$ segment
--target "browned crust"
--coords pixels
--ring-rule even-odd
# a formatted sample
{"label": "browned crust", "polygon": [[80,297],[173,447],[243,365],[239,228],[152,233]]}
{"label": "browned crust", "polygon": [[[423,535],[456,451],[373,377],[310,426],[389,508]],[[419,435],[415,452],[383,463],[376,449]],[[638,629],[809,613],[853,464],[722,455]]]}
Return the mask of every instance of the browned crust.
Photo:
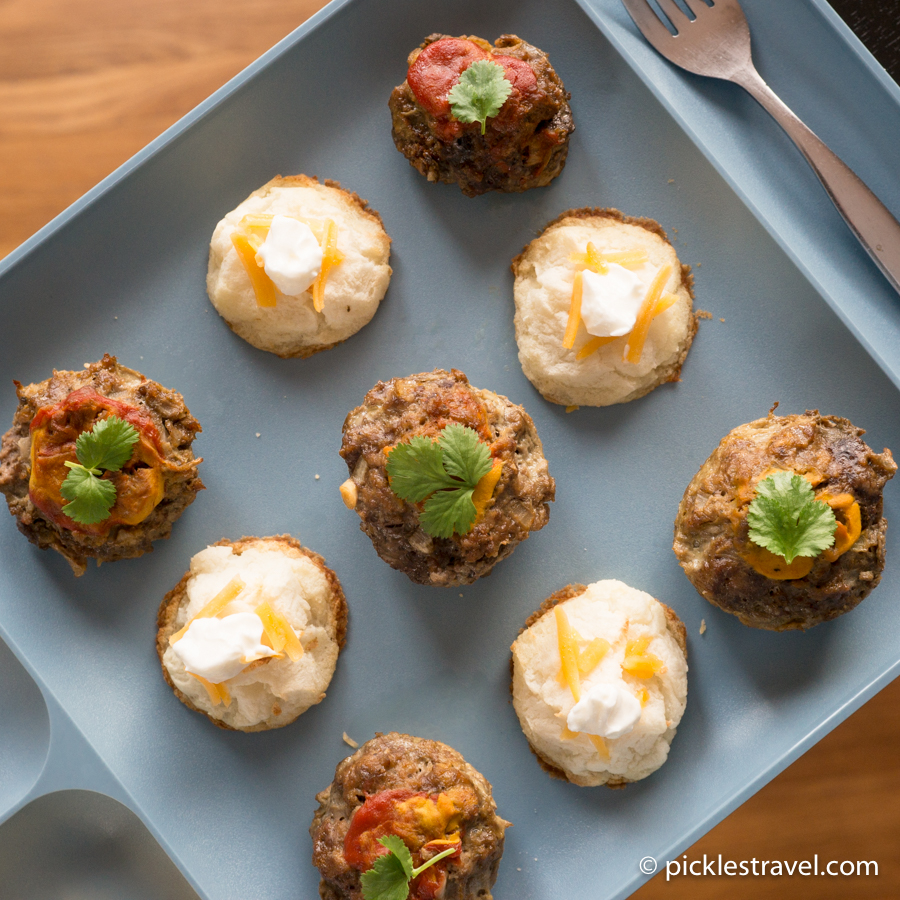
{"label": "browned crust", "polygon": [[[579,596],[587,590],[587,586],[579,583],[571,583],[553,593],[543,601],[539,608],[528,617],[517,636],[523,633],[559,604]],[[657,600],[663,608],[666,617],[667,629],[674,638],[687,659],[686,627],[680,618],[671,607]],[[572,783],[563,770],[537,750],[526,738],[530,749],[542,769],[553,778]],[[632,779],[622,778],[606,782],[605,786],[611,789],[624,788],[626,784],[633,783]],[[510,655],[510,694],[513,694],[514,660]]]}
{"label": "browned crust", "polygon": [[[279,353],[259,347],[254,344],[250,344],[257,349],[267,353],[271,353],[282,359],[295,358],[306,359],[316,354],[333,348],[344,342],[344,340],[331,343],[319,345],[310,345],[302,347],[295,352]],[[245,341],[248,340],[236,330],[231,322],[222,317],[226,324],[232,332]]]}
{"label": "browned crust", "polygon": [[313,863],[322,875],[318,894],[325,900],[361,900],[360,874],[348,865],[344,856],[345,839],[355,814],[367,798],[384,790],[403,789],[434,794],[456,788],[469,790],[474,803],[468,807],[461,821],[461,854],[450,871],[442,896],[447,900],[490,900],[503,850],[505,828],[511,824],[497,815],[490,783],[454,749],[438,741],[392,732],[387,734],[379,733],[338,764],[331,784],[316,795],[318,805],[309,830],[313,846]]}
{"label": "browned crust", "polygon": [[[335,624],[335,639],[340,650],[345,646],[348,617],[348,608],[341,584],[335,573],[326,565],[323,557],[303,545],[289,534],[261,537],[243,537],[236,541],[221,539],[210,546],[230,546],[236,555],[261,543],[271,543],[279,546],[290,555],[298,554],[307,557],[323,572],[329,584],[332,600],[332,614]],[[162,660],[170,637],[176,630],[175,619],[180,608],[187,600],[186,589],[190,576],[189,570],[182,577],[176,586],[165,595],[158,611],[157,624],[156,648],[164,679],[179,700],[189,708],[203,715],[221,729],[251,733],[282,727],[290,722],[270,726],[263,724],[241,727],[228,725],[196,706],[175,685]]]}
{"label": "browned crust", "polygon": [[[878,455],[861,438],[865,432],[844,418],[820,415],[817,410],[782,417],[774,415],[774,406],[767,417],[736,427],[725,436],[685,489],[675,521],[674,553],[693,585],[709,602],[734,615],[745,625],[777,631],[809,628],[848,612],[861,602],[879,582],[884,567],[886,521],[883,516],[883,488],[897,470],[889,449]],[[851,494],[860,506],[862,532],[852,547],[834,561],[823,555],[816,557],[810,572],[801,579],[771,580],[753,569],[741,553],[750,541],[747,514],[758,480],[775,469],[815,475],[817,489]]]}
{"label": "browned crust", "polygon": [[[96,559],[98,563],[138,557],[152,550],[152,542],[168,537],[174,523],[204,487],[197,471],[202,458],[194,457],[191,445],[201,427],[185,405],[182,395],[119,363],[114,355],[105,354],[100,361],[84,365],[82,370],[55,370],[49,379],[25,386],[15,381],[18,403],[12,426],[3,436],[0,445],[0,488],[20,531],[41,549],[54,549],[66,558],[76,576],[84,575],[88,559]],[[27,453],[23,455],[20,441],[30,439],[30,424],[40,408],[59,403],[74,390],[89,386],[102,396],[122,401],[139,408],[149,417],[158,430],[163,450],[165,489],[162,499],[144,520],[134,525],[118,525],[106,535],[92,535],[67,529],[50,521],[31,501],[29,490],[31,463]]]}
{"label": "browned crust", "polygon": [[[316,176],[309,176],[301,174],[289,176],[276,176],[249,196],[266,196],[272,188],[281,187],[313,187],[321,185],[339,191],[344,195],[357,207],[360,212],[378,224],[384,230],[390,244],[390,238],[385,229],[383,220],[379,212],[369,206],[368,201],[359,197],[357,193],[342,188],[339,181],[331,179],[324,179],[321,183]],[[329,349],[325,346],[320,349]]]}

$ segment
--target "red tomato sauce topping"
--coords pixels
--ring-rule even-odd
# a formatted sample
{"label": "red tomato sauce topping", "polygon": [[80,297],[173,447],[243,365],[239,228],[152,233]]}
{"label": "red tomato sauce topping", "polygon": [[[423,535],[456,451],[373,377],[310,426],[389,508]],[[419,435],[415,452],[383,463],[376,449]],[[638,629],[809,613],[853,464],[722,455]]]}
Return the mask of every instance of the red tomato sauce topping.
{"label": "red tomato sauce topping", "polygon": [[461,820],[475,799],[466,788],[454,788],[446,792],[435,794],[399,789],[382,791],[370,796],[354,814],[344,842],[344,856],[347,863],[357,871],[364,872],[370,869],[378,857],[389,852],[378,839],[392,834],[403,840],[411,853],[416,867],[454,844],[458,850],[428,868],[410,883],[410,900],[433,900],[441,895],[446,882],[448,861],[458,859],[461,852]]}
{"label": "red tomato sauce topping", "polygon": [[[53,523],[68,530],[103,536],[116,525],[137,524],[145,519],[160,502],[164,494],[162,449],[158,430],[152,419],[138,407],[100,395],[88,385],[71,393],[59,403],[39,409],[30,424],[31,446],[31,470],[29,482],[29,496],[33,504]],[[59,491],[69,472],[66,461],[77,462],[76,441],[81,433],[92,429],[96,422],[113,414],[135,427],[140,435],[130,459],[119,472],[105,472],[102,476],[116,485],[117,496],[108,518],[93,525],[78,524],[61,511],[68,502]]]}
{"label": "red tomato sauce topping", "polygon": [[488,60],[502,66],[506,77],[512,85],[513,92],[504,107],[508,106],[518,108],[518,103],[510,104],[509,100],[528,93],[536,87],[537,80],[533,70],[526,62],[512,57],[493,54],[472,41],[460,38],[442,38],[424,48],[407,71],[407,81],[417,101],[426,111],[439,120],[447,120],[446,126],[456,126],[455,131],[461,130],[458,121],[450,122],[451,114],[448,95],[466,69],[477,60]]}

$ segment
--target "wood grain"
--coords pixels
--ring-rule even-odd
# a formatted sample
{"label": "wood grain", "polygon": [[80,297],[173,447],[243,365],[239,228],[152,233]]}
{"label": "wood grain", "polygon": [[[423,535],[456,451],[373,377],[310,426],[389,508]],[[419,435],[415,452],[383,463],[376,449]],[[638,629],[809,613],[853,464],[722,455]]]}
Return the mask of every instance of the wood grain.
{"label": "wood grain", "polygon": [[[0,257],[9,252],[319,8],[319,0],[160,0],[142,4],[113,0],[0,0]],[[664,898],[784,898],[788,900],[900,897],[900,802],[900,681],[886,689],[689,850],[687,858],[764,859],[877,860],[880,876],[865,878],[760,877],[654,879],[634,896],[642,900]]]}

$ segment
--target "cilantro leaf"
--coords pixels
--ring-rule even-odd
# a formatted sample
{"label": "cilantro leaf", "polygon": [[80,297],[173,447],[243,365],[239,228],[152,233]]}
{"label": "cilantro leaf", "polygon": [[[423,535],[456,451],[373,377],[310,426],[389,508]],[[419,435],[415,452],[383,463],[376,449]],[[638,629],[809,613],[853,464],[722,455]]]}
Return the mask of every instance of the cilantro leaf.
{"label": "cilantro leaf", "polygon": [[61,509],[64,513],[79,524],[89,525],[98,523],[107,518],[116,500],[116,487],[112,482],[101,478],[102,470],[119,471],[131,455],[134,444],[140,439],[136,427],[116,416],[110,416],[96,422],[90,431],[81,432],[76,440],[76,456],[79,463],[65,462],[70,471],[60,487],[60,492],[64,499],[71,501]]}
{"label": "cilantro leaf", "polygon": [[81,432],[76,441],[76,455],[80,463],[87,469],[104,469],[108,471],[118,471],[130,458],[133,446],[139,439],[138,433],[133,425],[116,416],[110,416],[95,423],[91,431]]}
{"label": "cilantro leaf", "polygon": [[416,436],[408,443],[400,443],[389,453],[386,469],[389,476],[392,490],[403,499],[416,503],[422,501],[436,491],[454,487],[455,483],[444,468],[444,455],[440,444],[422,436]]}
{"label": "cilantro leaf", "polygon": [[458,120],[465,123],[481,122],[481,133],[485,135],[487,118],[496,116],[512,91],[512,84],[506,77],[502,65],[486,60],[478,60],[470,65],[461,75],[459,80],[448,94],[452,115]]}
{"label": "cilantro leaf", "polygon": [[472,485],[477,485],[478,481],[491,470],[492,464],[489,449],[479,438],[474,430],[458,424],[450,424],[443,429],[439,442],[443,453],[443,464],[448,474]]}
{"label": "cilantro leaf", "polygon": [[757,495],[748,510],[749,534],[751,541],[780,556],[789,564],[798,556],[815,557],[833,544],[837,523],[831,508],[824,502],[815,500],[813,489],[807,480],[798,475],[787,472],[777,472],[760,482],[757,488]]}
{"label": "cilantro leaf", "polygon": [[407,900],[409,892],[409,882],[413,872],[412,860],[409,850],[401,839],[391,834],[378,840],[392,852],[377,857],[372,868],[361,875],[362,897],[366,900]]}
{"label": "cilantro leaf", "polygon": [[427,500],[420,518],[420,524],[427,533],[437,538],[450,538],[455,532],[461,535],[468,533],[474,523],[477,511],[472,500],[473,488],[461,488],[436,492]]}
{"label": "cilantro leaf", "polygon": [[457,846],[451,846],[433,857],[418,867],[414,868],[411,854],[402,839],[394,835],[386,835],[378,841],[391,852],[376,858],[372,868],[360,876],[363,900],[407,900],[409,893],[409,882],[430,867],[444,858],[456,852]]}
{"label": "cilantro leaf", "polygon": [[450,538],[455,533],[462,535],[470,531],[478,514],[471,496],[480,479],[491,470],[492,464],[489,450],[473,429],[455,423],[444,427],[437,442],[421,436],[414,437],[407,443],[400,443],[390,451],[386,467],[392,491],[402,499],[412,503],[425,502],[419,521],[423,529],[433,537]]}
{"label": "cilantro leaf", "polygon": [[70,472],[60,487],[60,492],[64,498],[71,501],[62,508],[63,512],[75,521],[86,525],[95,524],[107,518],[116,498],[116,488],[111,482],[98,477],[82,465],[70,464]]}

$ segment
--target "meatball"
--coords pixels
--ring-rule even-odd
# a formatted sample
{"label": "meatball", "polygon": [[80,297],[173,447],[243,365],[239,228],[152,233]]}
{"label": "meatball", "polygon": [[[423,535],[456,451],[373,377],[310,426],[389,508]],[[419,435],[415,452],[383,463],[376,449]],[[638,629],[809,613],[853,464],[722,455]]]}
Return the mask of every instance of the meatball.
{"label": "meatball", "polygon": [[[523,372],[546,399],[562,405],[603,406],[638,399],[663,383],[679,381],[681,369],[698,327],[692,311],[693,281],[689,266],[681,264],[662,227],[652,219],[626,216],[616,209],[582,208],[563,212],[513,260],[516,338]],[[631,340],[641,302],[663,266],[671,267],[661,300],[668,305],[651,320],[639,356],[634,362],[623,358]],[[584,297],[575,333],[568,335],[575,282],[581,272]],[[586,261],[588,244],[605,262],[606,272]]]}
{"label": "meatball", "polygon": [[[417,583],[445,586],[468,584],[489,573],[496,563],[511,554],[517,544],[549,521],[548,502],[554,500],[555,488],[533,421],[525,411],[502,396],[471,386],[463,372],[439,370],[378,383],[345,419],[341,452],[351,474],[342,492],[348,505],[359,513],[362,530],[369,536],[382,559]],[[469,532],[445,538],[431,536],[420,524],[421,503],[408,503],[392,491],[386,469],[388,454],[396,445],[418,435],[435,438],[451,422],[472,428],[489,448],[495,464],[502,464],[501,474],[483,510]]]}
{"label": "meatball", "polygon": [[[19,404],[10,430],[4,434],[0,448],[0,488],[21,532],[41,549],[51,548],[64,555],[77,577],[85,573],[87,557],[103,562],[140,556],[152,550],[152,541],[168,537],[173,523],[204,487],[196,471],[201,460],[194,457],[190,447],[201,426],[189,412],[181,395],[116,362],[117,358],[108,355],[78,371],[55,371],[51,379],[24,387],[15,381]],[[105,519],[92,525],[76,522],[62,511],[67,502],[60,489],[68,474],[67,462],[77,462],[75,443],[78,436],[112,415],[134,425],[140,437],[120,471],[102,473],[116,488],[115,504]]]}
{"label": "meatball", "polygon": [[[737,427],[726,436],[687,487],[675,521],[674,552],[691,582],[708,601],[737,616],[745,625],[774,630],[805,629],[834,618],[856,607],[878,583],[884,566],[886,521],[882,515],[882,489],[897,469],[889,449],[877,455],[860,438],[865,432],[844,419],[808,411],[801,415],[776,416],[772,410],[768,417]],[[782,559],[750,542],[747,514],[759,482],[776,471],[788,471],[805,477],[812,485],[818,498],[832,505],[838,524],[835,545],[814,558],[791,570]]]}
{"label": "meatball", "polygon": [[489,782],[455,750],[439,742],[397,733],[376,736],[337,766],[333,783],[315,797],[319,804],[310,829],[313,845],[313,862],[321,873],[319,893],[322,900],[361,900],[360,874],[371,868],[377,856],[388,852],[377,839],[388,834],[400,837],[411,851],[415,867],[456,843],[459,849],[423,872],[410,885],[410,900],[422,900],[439,896],[446,900],[490,900],[503,850],[505,828],[510,824],[497,816]]}
{"label": "meatball", "polygon": [[[561,172],[567,156],[569,135],[575,130],[567,92],[544,52],[513,35],[502,35],[493,46],[483,39],[431,34],[409,57],[407,79],[392,92],[389,102],[392,118],[392,136],[399,151],[431,182],[457,183],[466,196],[476,196],[489,191],[518,192],[547,185]],[[480,122],[464,123],[452,116],[448,94],[467,68],[480,59],[500,64],[512,89],[496,117],[488,118],[483,134]]]}
{"label": "meatball", "polygon": [[[346,601],[338,578],[321,557],[287,534],[262,538],[245,537],[237,541],[222,540],[193,556],[188,572],[164,598],[158,613],[157,651],[165,680],[186,707],[202,713],[220,728],[250,732],[267,730],[287,725],[312,706],[323,700],[345,640],[348,614]],[[277,644],[270,638],[270,647],[281,650],[234,667],[240,671],[206,678],[209,686],[196,677],[202,670],[188,670],[177,648],[179,633],[186,634],[192,622],[202,617],[210,602],[216,603],[223,590],[229,590],[227,605],[216,612],[218,618],[249,612],[267,620],[273,633],[286,623],[298,638],[290,647],[283,637]],[[219,652],[212,659],[221,664],[222,633],[218,634]],[[232,659],[244,648],[232,644]],[[257,636],[266,622],[256,621]]]}

